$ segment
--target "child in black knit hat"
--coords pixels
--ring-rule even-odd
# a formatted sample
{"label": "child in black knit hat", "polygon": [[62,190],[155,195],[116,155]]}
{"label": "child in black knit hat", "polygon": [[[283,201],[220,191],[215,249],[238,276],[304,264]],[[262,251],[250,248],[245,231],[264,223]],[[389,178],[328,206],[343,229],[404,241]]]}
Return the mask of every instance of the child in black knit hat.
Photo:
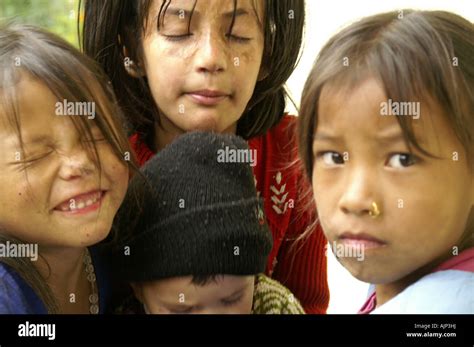
{"label": "child in black knit hat", "polygon": [[181,136],[151,160],[131,182],[129,193],[118,214],[115,225],[118,235],[113,255],[117,276],[130,283],[136,296],[126,301],[119,309],[119,313],[272,313],[304,313],[303,309],[290,291],[279,283],[262,274],[272,245],[272,238],[255,188],[253,175],[250,165],[256,160],[244,140],[236,136],[201,132],[193,132]]}

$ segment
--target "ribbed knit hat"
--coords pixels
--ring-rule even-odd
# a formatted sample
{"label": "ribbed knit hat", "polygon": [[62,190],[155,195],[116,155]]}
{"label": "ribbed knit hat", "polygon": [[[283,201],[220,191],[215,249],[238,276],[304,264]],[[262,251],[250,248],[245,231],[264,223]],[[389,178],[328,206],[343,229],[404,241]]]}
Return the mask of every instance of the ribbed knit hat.
{"label": "ribbed knit hat", "polygon": [[[253,175],[249,159],[256,160],[243,139],[237,136],[202,132],[192,132],[181,136],[151,159],[141,170],[146,178],[146,182],[137,174],[131,182],[129,192],[119,212],[114,226],[119,234],[118,246],[114,255],[113,263],[121,278],[128,281],[145,281],[189,275],[200,276],[223,274],[238,275],[253,275],[264,271],[269,253],[272,247],[272,237],[267,225],[260,200],[257,196]],[[138,205],[133,192],[141,191]]]}

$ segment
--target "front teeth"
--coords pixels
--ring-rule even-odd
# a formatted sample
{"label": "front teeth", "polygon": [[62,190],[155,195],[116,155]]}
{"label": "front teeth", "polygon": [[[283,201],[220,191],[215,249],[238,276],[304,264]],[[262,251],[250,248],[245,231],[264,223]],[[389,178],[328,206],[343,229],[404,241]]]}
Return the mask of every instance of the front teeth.
{"label": "front teeth", "polygon": [[97,193],[93,198],[90,198],[85,201],[83,200],[79,200],[79,201],[72,199],[68,205],[63,206],[60,208],[63,212],[80,210],[86,207],[90,206],[95,203],[100,199],[102,195],[101,193]]}
{"label": "front teeth", "polygon": [[90,206],[91,205],[97,201],[96,199],[88,199],[85,204],[86,206]]}

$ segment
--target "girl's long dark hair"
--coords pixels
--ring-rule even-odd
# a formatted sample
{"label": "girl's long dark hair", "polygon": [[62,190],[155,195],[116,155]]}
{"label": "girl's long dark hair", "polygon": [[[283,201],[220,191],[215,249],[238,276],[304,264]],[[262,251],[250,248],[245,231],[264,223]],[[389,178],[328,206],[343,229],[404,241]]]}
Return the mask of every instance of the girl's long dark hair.
{"label": "girl's long dark hair", "polygon": [[[148,130],[157,118],[158,111],[146,80],[130,77],[124,67],[123,47],[126,47],[132,60],[136,62],[143,61],[141,43],[152,0],[83,0],[80,10],[84,7],[84,18],[81,43],[83,51],[99,63],[111,80],[120,104],[126,115],[133,125],[133,130],[150,135]],[[287,92],[284,85],[298,63],[302,43],[305,15],[305,0],[265,0],[265,10],[263,27],[264,37],[264,49],[262,67],[268,70],[268,76],[257,83],[252,97],[246,110],[237,124],[237,134],[247,139],[263,134],[280,121],[285,111]],[[164,16],[170,0],[163,0],[160,16]]]}

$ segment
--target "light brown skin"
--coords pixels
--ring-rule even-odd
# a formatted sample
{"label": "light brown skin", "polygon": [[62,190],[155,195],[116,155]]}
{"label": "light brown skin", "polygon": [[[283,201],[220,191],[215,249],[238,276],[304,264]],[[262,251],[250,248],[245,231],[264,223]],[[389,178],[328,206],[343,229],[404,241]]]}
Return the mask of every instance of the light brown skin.
{"label": "light brown skin", "polygon": [[186,313],[199,314],[250,314],[252,309],[255,276],[241,276],[223,275],[217,277],[215,282],[211,280],[210,282],[204,285],[192,284],[192,276],[178,277],[165,279],[141,283],[132,283],[136,298],[144,305],[146,314],[182,314]]}
{"label": "light brown skin", "polygon": [[[376,284],[377,306],[382,305],[429,271],[431,264],[444,255],[451,253],[453,246],[459,246],[474,204],[474,189],[473,176],[466,159],[466,152],[456,137],[450,125],[435,103],[421,99],[421,119],[413,121],[416,136],[423,148],[442,159],[431,158],[418,152],[413,153],[421,159],[408,166],[409,159],[396,153],[410,153],[403,140],[400,127],[394,116],[380,116],[380,103],[388,100],[380,86],[372,79],[368,78],[347,94],[334,87],[325,86],[320,97],[319,118],[313,145],[315,160],[312,176],[313,187],[321,224],[329,242],[346,243],[340,236],[345,232],[364,232],[379,239],[383,244],[365,250],[365,259],[359,262],[356,258],[344,257],[339,259],[352,275],[363,281]],[[369,217],[369,211],[374,200],[383,213],[377,218]],[[339,158],[348,152],[349,160],[341,163]],[[391,135],[396,137],[393,141],[382,138]],[[453,152],[458,152],[458,161],[453,160]],[[403,199],[403,208],[399,208],[399,199]],[[325,136],[335,136],[331,140]]]}
{"label": "light brown skin", "polygon": [[[241,12],[237,17],[231,34],[251,40],[241,41],[226,37],[233,16],[227,14],[234,12],[233,1],[198,0],[192,19],[190,29],[191,36],[176,40],[165,36],[186,34],[189,20],[188,14],[183,18],[179,18],[179,10],[191,11],[194,1],[174,0],[168,8],[163,27],[158,32],[156,20],[162,1],[155,0],[148,16],[147,31],[143,38],[143,51],[144,61],[138,64],[135,69],[127,69],[132,76],[143,75],[147,77],[154,100],[160,110],[160,125],[155,124],[155,150],[161,149],[181,134],[194,130],[210,130],[222,133],[235,133],[238,120],[242,115],[251,97],[260,74],[263,51],[264,37],[262,28],[255,14],[254,5],[259,17],[263,21],[264,6],[263,1],[242,0],[238,2],[237,14]],[[206,89],[223,92],[226,96],[222,101],[214,105],[203,105],[196,102],[188,93]]]}
{"label": "light brown skin", "polygon": [[[128,184],[129,170],[116,156],[106,141],[100,139],[101,135],[97,128],[93,131],[102,168],[99,188],[99,172],[87,152],[72,122],[65,116],[56,116],[55,109],[56,97],[41,83],[25,75],[17,85],[18,101],[25,153],[21,151],[17,134],[7,121],[4,110],[0,108],[0,155],[0,226],[10,236],[28,243],[38,243],[40,254],[51,268],[51,274],[42,258],[34,263],[49,285],[58,301],[61,313],[89,313],[88,296],[91,290],[84,271],[83,258],[86,247],[96,244],[107,236],[111,228],[113,219],[125,195]],[[77,193],[83,193],[97,189],[107,190],[100,209],[78,216],[66,215],[54,208]],[[35,159],[26,170],[27,180],[21,160]],[[39,136],[45,136],[44,142],[29,144],[33,138]],[[70,293],[75,294],[76,303],[70,303]],[[21,152],[21,158],[18,162],[15,156],[16,152]]]}

